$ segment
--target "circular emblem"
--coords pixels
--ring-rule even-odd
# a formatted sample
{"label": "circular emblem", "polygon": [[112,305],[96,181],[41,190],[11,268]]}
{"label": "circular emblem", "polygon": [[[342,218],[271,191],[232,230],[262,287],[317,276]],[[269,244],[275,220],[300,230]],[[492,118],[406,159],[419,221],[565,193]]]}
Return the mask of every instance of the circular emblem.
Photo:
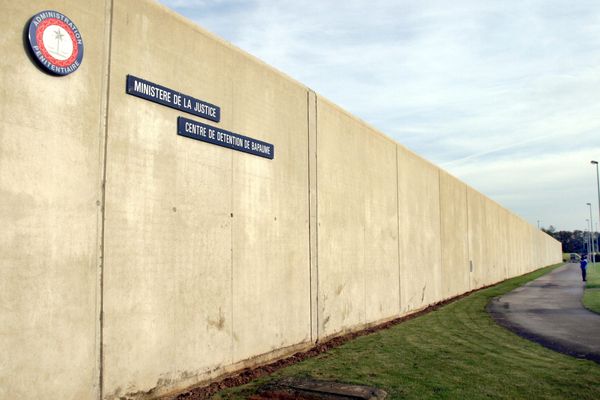
{"label": "circular emblem", "polygon": [[72,73],[81,65],[84,49],[82,37],[76,25],[70,19],[60,12],[47,10],[34,15],[31,19],[29,26],[28,36],[30,48],[34,56],[41,66],[52,74],[61,75],[66,75]]}

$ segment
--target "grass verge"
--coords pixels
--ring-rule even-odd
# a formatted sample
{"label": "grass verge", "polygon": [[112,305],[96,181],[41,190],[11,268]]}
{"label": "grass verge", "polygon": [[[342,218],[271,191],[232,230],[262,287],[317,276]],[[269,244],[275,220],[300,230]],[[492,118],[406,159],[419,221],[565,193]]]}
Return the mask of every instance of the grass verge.
{"label": "grass verge", "polygon": [[597,313],[600,313],[600,263],[596,263],[594,264],[590,264],[587,269],[587,282],[584,294],[583,301],[584,306],[588,309]]}
{"label": "grass verge", "polygon": [[478,292],[425,315],[370,335],[361,337],[313,358],[291,366],[242,386],[228,389],[216,394],[212,399],[247,399],[261,385],[281,377],[294,376],[308,376],[318,379],[377,386],[387,391],[392,399],[600,399],[600,365],[590,361],[573,358],[550,350],[524,339],[497,325],[485,311],[485,307],[490,299],[512,290],[554,269],[559,265],[545,268]]}

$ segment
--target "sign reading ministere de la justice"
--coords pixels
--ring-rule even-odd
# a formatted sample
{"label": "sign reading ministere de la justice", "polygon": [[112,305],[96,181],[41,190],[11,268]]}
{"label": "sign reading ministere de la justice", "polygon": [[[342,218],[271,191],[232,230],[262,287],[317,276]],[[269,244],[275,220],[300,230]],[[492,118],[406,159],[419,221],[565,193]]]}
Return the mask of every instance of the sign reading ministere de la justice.
{"label": "sign reading ministere de la justice", "polygon": [[[155,83],[127,74],[126,83],[126,92],[131,95],[215,122],[220,122],[220,107]],[[178,117],[177,130],[178,135],[266,158],[274,159],[274,148],[272,144],[205,124],[182,117]]]}
{"label": "sign reading ministere de la justice", "polygon": [[132,95],[203,118],[216,122],[220,122],[220,108],[214,105],[184,94],[146,80],[130,75],[127,76],[126,87],[127,93]]}

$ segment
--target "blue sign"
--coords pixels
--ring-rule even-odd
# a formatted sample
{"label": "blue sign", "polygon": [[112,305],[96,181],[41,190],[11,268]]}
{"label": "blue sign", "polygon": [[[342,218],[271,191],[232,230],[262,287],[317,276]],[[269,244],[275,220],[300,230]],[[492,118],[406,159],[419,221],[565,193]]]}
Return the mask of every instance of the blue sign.
{"label": "blue sign", "polygon": [[262,157],[270,159],[274,159],[274,146],[268,143],[201,123],[182,117],[178,117],[178,128],[177,133],[178,135],[206,142]]}
{"label": "blue sign", "polygon": [[138,97],[169,107],[203,118],[216,122],[220,122],[220,108],[214,105],[151,82],[131,75],[127,75],[126,90],[128,94]]}
{"label": "blue sign", "polygon": [[28,37],[30,49],[35,58],[42,67],[52,74],[64,76],[69,74],[78,69],[82,62],[84,51],[83,39],[75,23],[62,13],[51,10],[46,10],[35,15],[31,18],[28,29]]}

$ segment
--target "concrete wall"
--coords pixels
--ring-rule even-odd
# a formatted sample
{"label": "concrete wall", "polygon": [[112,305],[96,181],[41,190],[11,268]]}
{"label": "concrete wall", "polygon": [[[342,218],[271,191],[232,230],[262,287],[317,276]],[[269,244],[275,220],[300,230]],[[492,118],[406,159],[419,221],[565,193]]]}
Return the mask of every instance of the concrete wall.
{"label": "concrete wall", "polygon": [[99,328],[99,281],[103,151],[107,40],[106,8],[103,1],[63,0],[58,6],[74,19],[85,34],[86,44],[90,49],[81,68],[75,73],[63,78],[54,77],[41,72],[25,50],[23,36],[30,17],[48,8],[48,2],[35,1],[21,2],[1,0],[0,24],[4,27],[0,44],[0,186],[0,399],[93,399],[98,390]]}
{"label": "concrete wall", "polygon": [[440,197],[441,243],[442,265],[441,271],[442,289],[441,298],[449,298],[470,290],[469,243],[467,196],[467,186],[446,172],[440,171]]}
{"label": "concrete wall", "polygon": [[442,298],[442,269],[440,203],[440,169],[402,147],[398,144],[397,148],[398,200],[398,207],[400,288],[401,300],[399,313],[403,314],[419,309],[435,302]]}
{"label": "concrete wall", "polygon": [[[307,90],[183,20],[153,4],[134,1],[114,2],[108,122],[104,302],[104,390],[107,397],[175,382],[195,382],[210,371],[275,350],[310,341],[310,288],[307,132]],[[123,93],[126,74],[139,76],[221,106],[221,128],[241,133],[275,144],[276,156],[272,161],[175,135],[175,124],[179,112]],[[185,44],[184,52],[172,43]]]}
{"label": "concrete wall", "polygon": [[[298,83],[153,2],[145,0],[33,2],[21,3],[0,0],[5,33],[0,48],[6,56],[0,59],[0,225],[0,399],[87,399],[148,398],[305,349],[319,340],[413,312],[433,303],[561,260],[560,244],[476,191]],[[125,75],[129,73],[221,106],[219,127],[275,144],[275,158],[271,161],[176,135],[177,111],[125,94]],[[75,20],[86,43],[82,68],[67,77],[51,77],[37,68],[23,47],[23,30],[33,13],[54,8]]]}

